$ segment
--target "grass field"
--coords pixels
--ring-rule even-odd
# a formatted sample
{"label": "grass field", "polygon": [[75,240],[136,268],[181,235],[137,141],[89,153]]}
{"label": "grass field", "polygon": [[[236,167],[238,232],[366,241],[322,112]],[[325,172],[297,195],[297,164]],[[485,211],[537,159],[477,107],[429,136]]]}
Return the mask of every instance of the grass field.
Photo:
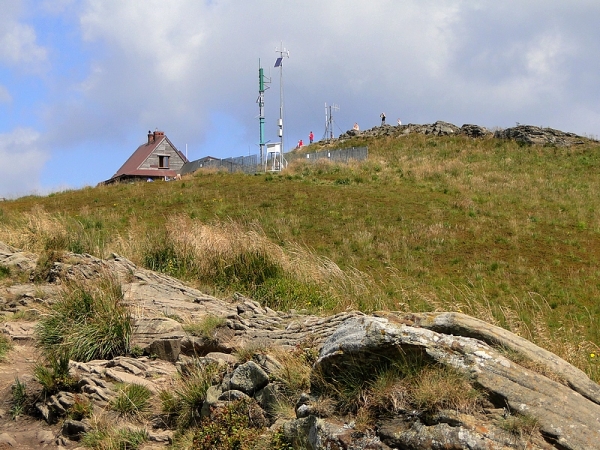
{"label": "grass field", "polygon": [[[44,197],[31,196],[0,203],[0,239],[17,247],[39,252],[68,250],[106,256],[115,251],[141,265],[177,276],[208,292],[224,296],[238,290],[274,307],[305,309],[323,314],[347,309],[421,311],[443,310],[460,311],[505,327],[558,354],[600,381],[600,371],[592,354],[598,354],[600,299],[600,144],[592,141],[575,147],[527,146],[504,140],[410,135],[354,140],[340,146],[369,146],[369,160],[348,165],[297,161],[282,173],[253,175],[201,172],[180,181],[104,186],[57,193]],[[318,143],[304,148],[312,152],[322,147]]]}

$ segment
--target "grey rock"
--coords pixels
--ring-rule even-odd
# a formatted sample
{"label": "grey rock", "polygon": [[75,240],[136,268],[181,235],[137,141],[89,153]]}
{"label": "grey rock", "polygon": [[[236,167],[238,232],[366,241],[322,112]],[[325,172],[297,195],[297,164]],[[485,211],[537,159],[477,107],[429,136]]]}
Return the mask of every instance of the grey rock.
{"label": "grey rock", "polygon": [[468,337],[443,334],[427,329],[408,325],[389,313],[387,317],[365,317],[345,321],[324,344],[317,365],[326,375],[356,364],[368,366],[383,358],[399,358],[402,351],[420,352],[424,358],[452,367],[461,372],[492,394],[493,398],[501,398],[511,411],[529,415],[536,419],[542,433],[556,441],[562,449],[591,449],[600,439],[600,406],[570,388],[511,362],[483,341]]}
{"label": "grey rock", "polygon": [[173,440],[174,432],[171,430],[162,430],[158,431],[148,431],[148,441],[155,442],[167,444],[172,444]]}
{"label": "grey rock", "polygon": [[268,354],[264,354],[260,353],[253,356],[253,360],[257,363],[269,374],[273,374],[279,371],[283,368],[282,364],[274,357]]}
{"label": "grey rock", "polygon": [[266,386],[255,394],[254,397],[259,404],[269,415],[274,416],[277,408],[283,396],[282,388],[280,384],[276,382],[271,382]]}
{"label": "grey rock", "polygon": [[63,424],[62,429],[62,434],[70,439],[75,440],[79,440],[84,433],[88,432],[91,428],[88,424],[84,422],[71,419],[67,419]]}
{"label": "grey rock", "polygon": [[74,405],[75,401],[75,396],[73,393],[69,392],[62,392],[62,391],[58,393],[56,397],[57,401],[65,411],[69,409]]}
{"label": "grey rock", "polygon": [[229,389],[239,390],[249,395],[253,394],[267,385],[269,380],[267,373],[257,364],[252,361],[250,361],[237,367],[232,374],[229,383]]}
{"label": "grey rock", "polygon": [[181,352],[181,343],[182,339],[177,337],[162,337],[162,338],[155,340],[147,347],[147,351],[152,355],[156,355],[160,359],[175,363],[177,360]]}
{"label": "grey rock", "polygon": [[157,386],[151,381],[145,378],[140,377],[130,374],[130,373],[112,369],[106,369],[105,372],[106,377],[113,380],[118,383],[135,384],[141,385],[146,387],[154,393],[158,392]]}
{"label": "grey rock", "polygon": [[237,390],[229,390],[221,393],[221,394],[218,398],[219,401],[233,401],[243,399],[247,399],[251,398],[248,395],[241,391]]}
{"label": "grey rock", "polygon": [[288,442],[293,442],[296,448],[300,448],[313,450],[332,449],[349,449],[356,450],[365,449],[378,450],[391,450],[389,446],[384,443],[376,436],[372,436],[356,433],[353,429],[342,424],[312,416],[306,417],[287,422],[283,425],[282,429],[284,436]]}
{"label": "grey rock", "polygon": [[578,135],[549,128],[544,128],[528,125],[517,125],[516,127],[508,128],[503,130],[499,130],[494,133],[494,137],[501,139],[509,139],[529,145],[553,145],[559,147],[567,147],[584,143],[584,139]]}
{"label": "grey rock", "polygon": [[46,421],[48,424],[52,424],[56,423],[58,419],[58,415],[56,412],[56,410],[44,402],[38,402],[34,405],[36,409]]}
{"label": "grey rock", "polygon": [[205,355],[207,359],[208,358],[209,358],[218,362],[222,362],[229,365],[233,365],[237,363],[238,362],[237,358],[233,355],[227,353],[217,352],[210,352]]}
{"label": "grey rock", "polygon": [[55,433],[49,430],[39,430],[36,434],[37,443],[45,445],[52,444],[55,440],[56,438]]}
{"label": "grey rock", "polygon": [[312,415],[312,409],[309,405],[305,404],[304,404],[297,407],[296,412],[296,416],[297,418],[301,418],[308,417],[311,413]]}
{"label": "grey rock", "polygon": [[295,406],[298,408],[303,405],[307,405],[310,401],[310,395],[307,393],[301,393],[301,394],[298,399]]}
{"label": "grey rock", "polygon": [[464,124],[460,129],[460,134],[462,134],[472,138],[482,138],[487,136],[491,136],[493,133],[486,128],[481,126],[470,124]]}
{"label": "grey rock", "polygon": [[428,426],[418,422],[409,422],[397,421],[388,421],[379,425],[379,437],[388,445],[395,448],[409,448],[413,450],[443,450],[451,448],[477,450],[509,450],[509,446],[503,443],[495,441],[484,436],[461,427],[454,427],[444,423]]}
{"label": "grey rock", "polygon": [[218,386],[212,385],[214,386],[209,387],[206,393],[206,397],[203,403],[201,410],[201,417],[205,417],[209,416],[211,407],[215,406],[218,403],[220,395],[223,393],[222,389]]}

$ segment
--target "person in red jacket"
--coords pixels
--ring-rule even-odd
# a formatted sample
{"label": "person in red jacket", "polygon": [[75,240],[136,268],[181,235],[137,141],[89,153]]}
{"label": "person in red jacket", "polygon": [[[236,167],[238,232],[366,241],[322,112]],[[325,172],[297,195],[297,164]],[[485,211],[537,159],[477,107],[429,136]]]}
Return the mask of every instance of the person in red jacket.
{"label": "person in red jacket", "polygon": [[314,139],[314,135],[312,131],[310,131],[309,138],[309,143],[312,144]]}

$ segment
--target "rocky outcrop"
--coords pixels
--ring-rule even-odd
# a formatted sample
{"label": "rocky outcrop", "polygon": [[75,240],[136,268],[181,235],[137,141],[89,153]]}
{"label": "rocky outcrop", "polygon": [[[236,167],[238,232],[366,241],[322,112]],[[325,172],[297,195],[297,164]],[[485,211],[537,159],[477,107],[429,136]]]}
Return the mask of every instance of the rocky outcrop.
{"label": "rocky outcrop", "polygon": [[432,124],[410,124],[394,126],[390,125],[377,126],[363,131],[350,130],[339,136],[340,141],[356,137],[372,138],[385,136],[400,137],[412,134],[420,134],[434,136],[465,136],[471,138],[479,138],[494,137],[498,139],[504,139],[513,140],[526,145],[542,145],[562,147],[567,147],[584,143],[586,139],[573,133],[564,132],[550,128],[544,128],[527,125],[519,125],[515,127],[498,130],[493,132],[484,127],[472,124],[465,124],[461,127],[442,121],[438,121]]}
{"label": "rocky outcrop", "polygon": [[[543,436],[550,442],[562,449],[592,449],[600,440],[600,405],[596,402],[597,386],[592,384],[582,372],[578,378],[582,378],[586,397],[561,383],[524,367],[510,360],[497,350],[483,341],[472,337],[450,334],[450,331],[481,336],[482,323],[474,319],[454,321],[446,317],[429,318],[430,328],[445,329],[445,333],[418,326],[419,321],[413,321],[412,317],[387,315],[388,317],[367,317],[349,319],[324,343],[316,368],[327,374],[342,371],[356,365],[376,367],[377,363],[401,358],[406,352],[417,353],[438,364],[451,367],[466,375],[477,385],[489,393],[499,407],[505,406],[512,412],[535,417]],[[413,420],[409,428],[403,425],[404,431],[395,433],[393,444],[406,448],[422,448],[410,442],[421,439],[452,442],[462,439],[462,448],[475,448],[466,441],[481,442],[480,448],[502,448],[504,437],[500,430],[490,433],[489,426],[483,431],[471,430],[467,433],[447,430],[449,423],[435,424],[435,429],[422,428],[428,424]],[[512,350],[534,356],[543,355],[544,351],[529,343],[526,349],[522,350],[517,337],[503,330],[488,325],[485,333],[490,341],[500,342]],[[568,364],[554,357],[550,365],[558,370],[558,375],[574,373]],[[463,427],[462,422],[458,421],[458,428]],[[468,323],[475,325],[472,330]],[[495,435],[502,436],[499,441]]]}
{"label": "rocky outcrop", "polygon": [[481,138],[492,135],[492,132],[481,126],[469,124],[465,124],[460,128],[450,123],[442,121],[438,121],[432,124],[410,124],[394,126],[390,125],[385,125],[374,127],[365,131],[350,130],[339,136],[341,140],[359,136],[364,137],[401,136],[411,134],[421,134],[435,136],[441,136],[462,135],[473,138]]}
{"label": "rocky outcrop", "polygon": [[[117,255],[105,260],[86,255],[69,254],[53,265],[53,283],[32,285],[28,283],[0,287],[0,308],[8,315],[0,330],[18,342],[32,341],[36,317],[34,313],[25,321],[11,321],[9,315],[51,304],[59,297],[61,281],[74,278],[91,280],[109,273],[120,281],[134,319],[132,346],[143,354],[85,363],[70,362],[70,371],[79,380],[74,393],[90,400],[98,410],[105,410],[124,384],[141,384],[156,394],[172,388],[174,380],[189,367],[219,367],[198,414],[202,417],[210,416],[215,409],[241,398],[257,403],[256,424],[278,428],[288,441],[309,449],[339,448],[356,449],[515,449],[520,448],[574,450],[595,448],[600,440],[600,387],[579,370],[555,355],[506,330],[459,313],[406,313],[382,312],[368,315],[358,312],[346,312],[326,317],[298,313],[274,311],[240,294],[228,299],[218,299],[191,288],[176,279],[144,269]],[[399,407],[377,418],[375,426],[366,429],[334,408],[324,408],[316,379],[336,379],[358,367],[371,377],[382,365],[402,360],[408,353],[436,366],[448,367],[459,373],[485,397],[481,404],[472,410],[441,409],[435,412]],[[285,365],[271,349],[305,351],[309,347],[307,354],[318,355],[311,377],[313,384],[295,400],[295,419],[278,419],[274,413],[283,394],[290,395],[279,376]],[[36,403],[37,412],[49,423],[61,423],[75,399],[73,392],[60,392]],[[221,328],[208,339],[187,334],[185,324],[201,321],[209,315],[222,318]],[[37,257],[2,245],[0,254],[4,261],[19,261],[19,270],[35,270]],[[526,435],[512,432],[502,425],[515,416],[530,418],[536,425]],[[166,445],[170,439],[168,423],[157,414],[152,420],[156,445]],[[71,421],[62,430],[63,439],[78,439],[86,429],[86,422]],[[240,362],[233,352],[250,347],[257,348],[249,360]],[[459,129],[438,122],[437,133],[461,133]]]}
{"label": "rocky outcrop", "polygon": [[564,132],[550,128],[544,128],[527,125],[517,125],[519,126],[496,131],[493,136],[500,139],[510,139],[528,145],[548,145],[560,147],[567,147],[584,143],[584,138],[573,133]]}

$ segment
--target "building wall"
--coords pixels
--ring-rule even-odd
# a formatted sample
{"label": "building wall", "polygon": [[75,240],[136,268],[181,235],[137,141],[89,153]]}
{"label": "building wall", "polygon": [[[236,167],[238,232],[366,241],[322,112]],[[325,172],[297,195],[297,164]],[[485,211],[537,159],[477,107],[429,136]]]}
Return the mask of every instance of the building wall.
{"label": "building wall", "polygon": [[184,163],[175,149],[170,144],[168,140],[164,139],[156,148],[152,153],[142,164],[139,168],[142,169],[159,169],[159,155],[165,155],[169,156],[169,169],[179,172]]}

